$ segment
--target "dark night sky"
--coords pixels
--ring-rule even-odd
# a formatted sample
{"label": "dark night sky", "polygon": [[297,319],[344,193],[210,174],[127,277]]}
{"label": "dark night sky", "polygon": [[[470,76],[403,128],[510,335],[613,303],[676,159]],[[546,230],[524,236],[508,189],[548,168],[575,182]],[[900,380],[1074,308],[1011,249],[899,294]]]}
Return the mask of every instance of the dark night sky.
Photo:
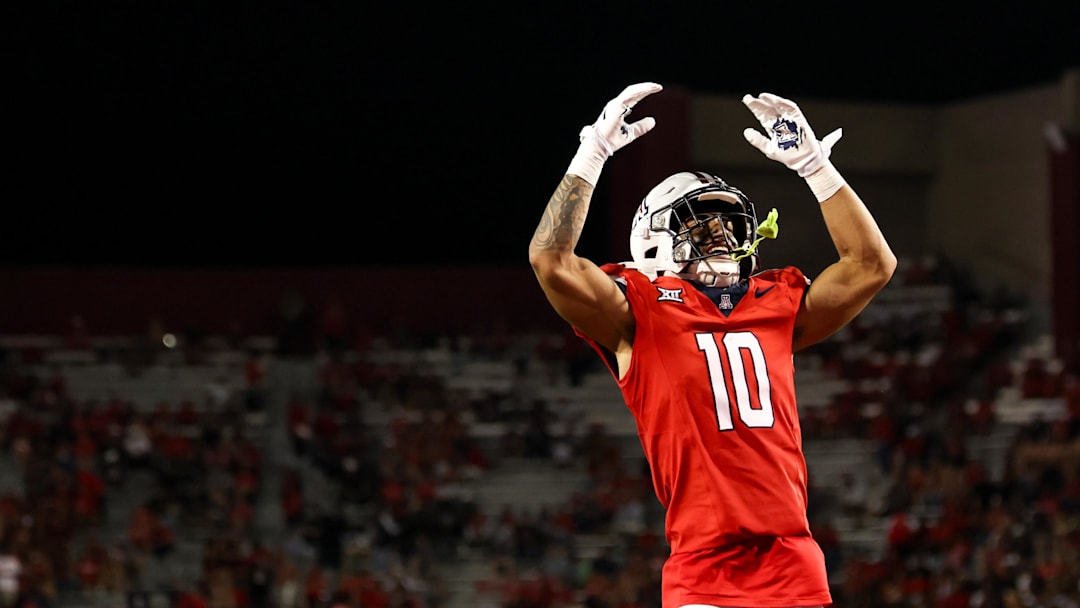
{"label": "dark night sky", "polygon": [[630,3],[392,3],[398,8],[369,8],[358,2],[257,3],[247,2],[24,3],[3,8],[11,62],[2,102],[9,156],[1,257],[8,266],[332,266],[521,264],[536,220],[576,147],[576,132],[627,84],[647,80],[731,96],[768,90],[790,97],[921,103],[958,101],[1056,81],[1068,66],[1080,66],[1080,3],[1064,2],[1054,10],[1032,1],[971,4],[975,9],[948,16],[882,3],[809,3],[794,12],[721,2],[663,2],[650,9],[630,8]]}

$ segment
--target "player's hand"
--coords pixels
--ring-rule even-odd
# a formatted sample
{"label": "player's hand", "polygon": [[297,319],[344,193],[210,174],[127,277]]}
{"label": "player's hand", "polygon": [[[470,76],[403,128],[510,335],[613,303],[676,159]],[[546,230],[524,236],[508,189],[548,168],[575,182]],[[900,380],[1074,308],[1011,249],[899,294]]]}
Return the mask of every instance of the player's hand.
{"label": "player's hand", "polygon": [[627,119],[635,105],[647,96],[662,90],[662,86],[656,83],[646,82],[628,86],[617,96],[608,102],[595,122],[582,128],[579,134],[580,146],[566,173],[577,175],[591,184],[595,185],[605,161],[612,156],[615,152],[651,130],[656,125],[654,117],[646,117],[631,123]]}
{"label": "player's hand", "polygon": [[765,135],[753,128],[747,128],[743,133],[747,141],[769,158],[783,164],[805,178],[815,173],[827,163],[833,145],[842,137],[842,129],[837,129],[818,140],[798,105],[792,101],[769,93],[763,93],[757,97],[746,95],[741,99],[765,130]]}
{"label": "player's hand", "polygon": [[656,83],[646,82],[628,86],[617,96],[607,103],[594,124],[585,126],[578,135],[582,143],[592,140],[606,157],[610,157],[613,153],[646,133],[655,126],[655,118],[646,117],[630,124],[626,120],[637,103],[649,95],[662,90],[662,86]]}

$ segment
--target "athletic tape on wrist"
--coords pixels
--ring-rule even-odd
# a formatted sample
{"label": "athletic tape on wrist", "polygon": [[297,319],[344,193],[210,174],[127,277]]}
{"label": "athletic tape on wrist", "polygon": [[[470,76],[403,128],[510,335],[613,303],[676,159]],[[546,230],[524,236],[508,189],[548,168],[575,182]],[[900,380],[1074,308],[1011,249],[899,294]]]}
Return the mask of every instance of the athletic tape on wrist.
{"label": "athletic tape on wrist", "polygon": [[824,165],[812,174],[804,178],[809,187],[819,203],[821,203],[835,195],[847,182],[831,163],[827,161]]}
{"label": "athletic tape on wrist", "polygon": [[596,185],[600,174],[607,159],[611,154],[609,145],[601,138],[593,136],[582,141],[575,155],[567,168],[566,173],[578,176],[592,185]]}

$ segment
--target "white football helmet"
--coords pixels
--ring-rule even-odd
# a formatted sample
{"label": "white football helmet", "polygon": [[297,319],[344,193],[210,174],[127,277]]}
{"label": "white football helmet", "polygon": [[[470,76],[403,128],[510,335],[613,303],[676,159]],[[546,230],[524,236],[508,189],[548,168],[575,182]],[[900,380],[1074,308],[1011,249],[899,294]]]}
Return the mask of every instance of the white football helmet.
{"label": "white football helmet", "polygon": [[740,191],[716,176],[701,172],[679,172],[663,180],[645,196],[633,219],[630,237],[630,248],[634,267],[651,278],[669,273],[710,286],[725,287],[746,279],[759,269],[760,259],[753,245],[758,225],[753,203]]}

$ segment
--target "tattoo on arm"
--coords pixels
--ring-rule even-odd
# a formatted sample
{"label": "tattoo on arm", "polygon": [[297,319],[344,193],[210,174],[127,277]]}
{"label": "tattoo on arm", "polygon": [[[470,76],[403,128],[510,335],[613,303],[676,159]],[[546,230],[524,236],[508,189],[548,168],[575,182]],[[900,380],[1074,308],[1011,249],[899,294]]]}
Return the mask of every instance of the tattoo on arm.
{"label": "tattoo on arm", "polygon": [[566,175],[550,199],[533,236],[532,246],[537,249],[560,249],[573,250],[582,230],[594,187],[587,182],[575,176]]}

